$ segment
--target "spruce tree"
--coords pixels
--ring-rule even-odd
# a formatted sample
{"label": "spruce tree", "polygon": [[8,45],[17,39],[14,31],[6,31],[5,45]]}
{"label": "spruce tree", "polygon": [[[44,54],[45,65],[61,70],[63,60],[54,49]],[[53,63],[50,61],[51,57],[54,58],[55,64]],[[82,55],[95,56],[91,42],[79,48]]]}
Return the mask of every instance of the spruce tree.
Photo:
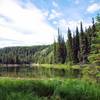
{"label": "spruce tree", "polygon": [[73,44],[72,42],[73,46],[73,61],[74,63],[78,63],[79,61],[78,54],[80,50],[79,38],[79,34],[78,27],[76,27],[76,33],[77,34],[73,35]]}
{"label": "spruce tree", "polygon": [[57,63],[65,63],[66,57],[66,47],[64,39],[62,35],[59,30],[59,27],[58,29],[58,41],[56,47],[56,57]]}
{"label": "spruce tree", "polygon": [[61,47],[62,47],[61,53],[62,61],[61,63],[65,63],[67,55],[67,51],[65,41],[64,42],[64,37],[62,37]]}
{"label": "spruce tree", "polygon": [[76,36],[73,36],[72,42],[73,52],[73,58],[72,56],[73,60],[73,63],[77,63],[77,59],[78,61],[77,57],[77,53],[76,40]]}
{"label": "spruce tree", "polygon": [[80,52],[77,52],[80,54],[78,54],[80,62],[82,62],[83,59],[82,58],[83,54],[84,44],[83,45],[84,41],[84,35],[82,23],[81,21],[80,26]]}
{"label": "spruce tree", "polygon": [[98,23],[100,23],[100,13],[98,13],[96,17],[97,24]]}
{"label": "spruce tree", "polygon": [[54,39],[54,43],[53,47],[54,45],[53,51],[54,49],[54,57],[53,60],[54,58],[54,63],[57,63],[57,44],[55,40]]}
{"label": "spruce tree", "polygon": [[59,31],[59,27],[58,29],[58,37],[57,46],[56,53],[57,59],[56,57],[57,63],[61,63],[61,35]]}
{"label": "spruce tree", "polygon": [[91,49],[91,45],[92,33],[92,29],[89,25],[88,29],[85,29],[86,38],[84,39],[88,42],[86,42],[87,44],[87,49],[88,47],[87,52],[88,53],[90,53]]}
{"label": "spruce tree", "polygon": [[94,18],[92,18],[92,36],[95,37],[96,37],[96,32],[95,34],[96,29],[94,21]]}
{"label": "spruce tree", "polygon": [[73,51],[72,38],[71,31],[68,27],[68,34],[67,47],[67,53],[68,57],[67,57],[69,62],[72,62],[73,64]]}
{"label": "spruce tree", "polygon": [[77,26],[76,28],[76,34],[75,39],[76,51],[76,62],[79,62],[78,53],[80,52],[80,48],[79,37],[79,31]]}
{"label": "spruce tree", "polygon": [[80,50],[79,37],[79,31],[77,26],[76,28],[76,38],[77,50],[79,51]]}
{"label": "spruce tree", "polygon": [[80,55],[80,61],[83,63],[87,63],[88,60],[87,57],[86,44],[86,36],[83,30],[83,26],[81,21],[80,26],[80,53],[81,57]]}
{"label": "spruce tree", "polygon": [[85,53],[87,56],[90,52],[90,46],[89,39],[87,38],[89,38],[86,34],[85,37]]}

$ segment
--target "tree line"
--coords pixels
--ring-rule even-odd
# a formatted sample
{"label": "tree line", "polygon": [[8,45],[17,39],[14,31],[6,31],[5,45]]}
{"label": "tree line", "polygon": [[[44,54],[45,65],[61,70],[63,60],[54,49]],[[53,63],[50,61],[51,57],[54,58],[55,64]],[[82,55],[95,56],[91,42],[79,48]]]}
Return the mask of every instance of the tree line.
{"label": "tree line", "polygon": [[83,23],[81,21],[80,24],[80,31],[78,27],[76,27],[75,35],[74,33],[72,37],[72,33],[69,27],[67,33],[67,38],[68,38],[66,42],[65,43],[64,37],[60,32],[58,27],[58,37],[56,42],[54,39],[54,49],[53,47],[54,55],[54,63],[58,64],[57,63],[63,64],[66,63],[78,64],[76,63],[86,63],[90,62],[88,60],[88,55],[90,54],[91,50],[91,48],[93,41],[97,35],[96,33],[97,29],[96,31],[96,25],[99,23],[100,26],[100,15],[98,14],[96,18],[96,22],[97,21],[95,24],[94,19],[93,17],[92,20],[92,25],[87,28],[86,27],[84,31],[83,27]]}
{"label": "tree line", "polygon": [[1,48],[0,51],[0,64],[27,64],[34,63],[38,63],[39,59],[38,61],[39,58],[37,57],[42,54],[39,54],[39,52],[40,52],[46,48],[50,47],[48,46],[50,45],[43,45],[41,46],[37,46],[23,47],[9,47]]}

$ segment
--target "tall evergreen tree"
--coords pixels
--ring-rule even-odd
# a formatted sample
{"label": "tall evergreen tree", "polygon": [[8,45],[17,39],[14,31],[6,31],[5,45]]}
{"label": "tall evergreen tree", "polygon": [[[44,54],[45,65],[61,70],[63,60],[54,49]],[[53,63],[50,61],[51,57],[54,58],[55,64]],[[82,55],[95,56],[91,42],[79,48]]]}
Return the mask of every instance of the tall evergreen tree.
{"label": "tall evergreen tree", "polygon": [[62,35],[59,30],[59,27],[58,29],[58,41],[56,45],[56,54],[55,52],[56,56],[56,63],[65,63],[66,57],[66,47],[64,39]]}
{"label": "tall evergreen tree", "polygon": [[95,37],[96,37],[96,32],[95,34],[96,29],[94,21],[94,18],[92,18],[92,36]]}
{"label": "tall evergreen tree", "polygon": [[83,58],[82,60],[83,52],[84,44],[83,46],[84,39],[84,35],[82,23],[81,21],[80,26],[80,52],[78,52],[79,54],[78,53],[79,57],[80,62],[82,62]]}
{"label": "tall evergreen tree", "polygon": [[68,58],[67,56],[68,60],[69,61],[73,63],[73,51],[72,38],[71,31],[68,27],[68,34],[67,47],[67,52]]}
{"label": "tall evergreen tree", "polygon": [[81,57],[80,55],[80,61],[83,63],[87,63],[88,60],[87,57],[86,44],[86,35],[84,34],[82,22],[80,24],[80,53]]}
{"label": "tall evergreen tree", "polygon": [[76,53],[76,62],[79,62],[78,55],[79,51],[80,53],[80,49],[79,36],[79,31],[77,26],[76,29],[76,34],[75,39],[76,51],[75,49]]}
{"label": "tall evergreen tree", "polygon": [[53,53],[54,51],[54,63],[57,63],[57,44],[55,40],[54,41],[54,45],[52,46],[54,46],[53,51],[54,49]]}
{"label": "tall evergreen tree", "polygon": [[88,42],[90,42],[88,38],[89,38],[86,34],[85,36],[85,54],[88,55],[90,51],[90,43]]}
{"label": "tall evergreen tree", "polygon": [[78,27],[76,27],[76,33],[73,37],[73,44],[72,42],[73,46],[73,61],[74,63],[78,63],[79,61],[78,54],[80,50],[79,38],[79,34]]}
{"label": "tall evergreen tree", "polygon": [[77,57],[77,53],[76,40],[76,36],[73,36],[72,41],[73,53],[72,51],[73,55],[73,58],[72,56],[73,60],[73,63],[77,63],[77,59],[78,61]]}
{"label": "tall evergreen tree", "polygon": [[92,29],[89,25],[88,29],[85,29],[85,32],[86,38],[85,38],[87,45],[86,45],[88,49],[87,48],[87,53],[90,53],[91,49],[91,45],[92,33]]}
{"label": "tall evergreen tree", "polygon": [[100,13],[98,13],[96,17],[97,24],[98,23],[100,23]]}
{"label": "tall evergreen tree", "polygon": [[67,51],[65,42],[64,37],[62,37],[62,41],[61,46],[62,50],[61,50],[62,62],[63,63],[65,63],[67,55]]}
{"label": "tall evergreen tree", "polygon": [[57,46],[56,53],[57,59],[56,57],[57,63],[61,63],[61,46],[60,48],[61,44],[61,35],[58,27],[58,39],[57,44],[56,48]]}
{"label": "tall evergreen tree", "polygon": [[80,50],[79,37],[79,31],[77,26],[76,28],[76,38],[77,50],[79,51]]}

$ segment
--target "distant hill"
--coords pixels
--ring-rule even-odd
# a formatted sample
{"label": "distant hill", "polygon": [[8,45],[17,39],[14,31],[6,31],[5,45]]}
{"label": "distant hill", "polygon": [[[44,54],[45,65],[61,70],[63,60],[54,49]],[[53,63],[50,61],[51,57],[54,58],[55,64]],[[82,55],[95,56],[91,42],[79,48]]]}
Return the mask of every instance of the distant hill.
{"label": "distant hill", "polygon": [[21,64],[25,63],[23,64],[32,63],[46,63],[44,62],[49,63],[51,62],[51,58],[50,60],[52,53],[52,49],[53,51],[52,45],[43,45],[41,46],[32,46],[26,47],[28,46],[24,47],[9,47],[1,48],[0,51],[0,63],[7,64],[11,64],[9,63],[14,64],[18,63],[16,64]]}

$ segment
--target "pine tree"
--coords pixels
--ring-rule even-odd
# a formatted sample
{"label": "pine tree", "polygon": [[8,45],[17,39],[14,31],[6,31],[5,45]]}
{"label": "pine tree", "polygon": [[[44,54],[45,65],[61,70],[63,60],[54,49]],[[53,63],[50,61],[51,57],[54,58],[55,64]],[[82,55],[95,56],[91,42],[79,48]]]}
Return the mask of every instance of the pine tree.
{"label": "pine tree", "polygon": [[77,26],[76,28],[76,38],[77,50],[79,51],[80,50],[79,37],[79,31]]}
{"label": "pine tree", "polygon": [[56,44],[56,54],[55,52],[56,56],[55,54],[56,58],[56,63],[65,63],[66,57],[66,53],[67,55],[66,51],[66,47],[65,43],[64,38],[60,32],[58,27],[58,42]]}
{"label": "pine tree", "polygon": [[73,52],[73,58],[72,56],[73,60],[73,63],[77,63],[77,59],[78,61],[77,57],[77,53],[76,40],[76,36],[73,36],[72,42]]}
{"label": "pine tree", "polygon": [[80,50],[79,38],[79,34],[78,27],[76,27],[76,33],[73,37],[73,44],[72,42],[73,46],[73,61],[74,63],[78,63],[79,61],[78,54]]}
{"label": "pine tree", "polygon": [[79,62],[78,53],[80,51],[80,47],[79,38],[79,31],[77,26],[76,29],[76,34],[75,39],[76,51],[75,49],[76,53],[76,57],[75,55],[76,58],[76,62]]}
{"label": "pine tree", "polygon": [[84,46],[83,43],[84,39],[84,35],[82,23],[81,21],[80,26],[80,52],[78,53],[81,53],[77,55],[79,55],[79,59],[81,63],[83,59],[82,60]]}
{"label": "pine tree", "polygon": [[96,17],[97,24],[98,23],[100,23],[100,13],[98,13]]}
{"label": "pine tree", "polygon": [[66,44],[65,45],[64,37],[62,37],[61,48],[62,48],[61,52],[62,62],[60,63],[65,63],[67,55]]}
{"label": "pine tree", "polygon": [[67,52],[68,58],[67,56],[68,60],[69,61],[73,63],[73,51],[72,38],[71,31],[68,27],[68,34],[67,47]]}
{"label": "pine tree", "polygon": [[61,63],[61,46],[60,48],[61,44],[61,35],[59,31],[59,27],[58,30],[58,39],[57,44],[56,48],[57,46],[56,53],[57,59],[56,57],[57,63]]}
{"label": "pine tree", "polygon": [[81,21],[80,26],[80,51],[81,55],[80,53],[81,56],[80,61],[83,63],[87,63],[88,59],[87,58],[87,53],[86,49],[87,51],[86,46],[86,36],[83,30],[83,26]]}
{"label": "pine tree", "polygon": [[87,35],[85,35],[85,53],[87,56],[90,52],[90,45],[89,40]]}
{"label": "pine tree", "polygon": [[94,21],[94,18],[92,18],[92,36],[95,37],[96,37],[96,32],[95,34],[96,29]]}
{"label": "pine tree", "polygon": [[90,45],[91,45],[92,33],[92,27],[90,25],[89,28],[84,32],[86,32],[89,39]]}
{"label": "pine tree", "polygon": [[54,63],[57,63],[57,46],[56,48],[57,44],[55,40],[54,41],[54,46],[53,44],[54,48],[53,47],[54,51]]}
{"label": "pine tree", "polygon": [[92,33],[92,27],[91,29],[90,25],[88,29],[85,29],[86,38],[85,38],[87,45],[87,49],[88,47],[87,52],[88,53],[90,53],[91,49],[91,45]]}

